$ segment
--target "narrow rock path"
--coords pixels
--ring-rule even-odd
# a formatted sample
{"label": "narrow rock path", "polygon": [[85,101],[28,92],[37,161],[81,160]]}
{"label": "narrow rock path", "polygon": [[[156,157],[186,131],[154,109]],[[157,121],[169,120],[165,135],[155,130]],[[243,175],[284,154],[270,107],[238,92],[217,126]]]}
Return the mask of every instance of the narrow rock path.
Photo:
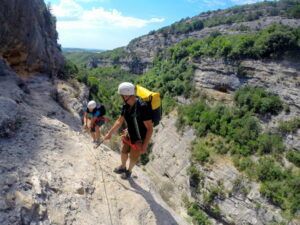
{"label": "narrow rock path", "polygon": [[8,139],[0,139],[0,224],[59,224],[70,225],[81,224],[94,225],[98,224],[109,225],[138,225],[143,224],[148,225],[157,224],[161,225],[186,224],[184,220],[176,215],[162,200],[156,191],[155,187],[139,167],[135,168],[132,181],[125,181],[111,171],[119,164],[119,155],[103,145],[97,149],[93,149],[88,136],[81,132],[80,123],[53,100],[52,82],[46,76],[39,76],[26,81],[31,94],[26,95],[21,104],[22,110],[20,117],[21,125],[15,136]]}

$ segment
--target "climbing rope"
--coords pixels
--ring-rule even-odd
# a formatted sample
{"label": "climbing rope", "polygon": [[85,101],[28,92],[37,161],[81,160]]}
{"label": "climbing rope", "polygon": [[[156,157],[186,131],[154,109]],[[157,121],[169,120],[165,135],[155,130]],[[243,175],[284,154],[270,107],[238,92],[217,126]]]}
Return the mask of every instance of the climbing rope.
{"label": "climbing rope", "polygon": [[110,220],[111,225],[113,225],[111,210],[110,204],[108,198],[106,185],[104,175],[103,170],[100,164],[98,163],[97,163],[99,160],[98,156],[92,151],[94,150],[90,150],[92,149],[87,145],[87,147],[89,151],[94,157],[96,159],[96,169],[98,174],[99,172],[99,168],[100,168],[104,190],[105,195],[108,208]]}
{"label": "climbing rope", "polygon": [[[110,221],[111,225],[113,225],[111,210],[110,204],[108,198],[106,185],[104,175],[104,170],[100,164],[96,163],[96,169],[98,174],[99,172],[99,168],[101,171],[102,178],[104,189],[105,195],[107,203],[110,219]],[[115,182],[119,184],[125,189],[133,192],[137,193],[139,192],[135,190],[127,187],[116,179],[116,177],[112,176]],[[100,160],[99,158],[89,146],[87,143],[87,148],[89,153],[95,158],[98,163]],[[100,145],[101,145],[102,148],[100,149],[104,152],[106,151],[102,149],[104,147],[109,150],[111,150],[109,147],[103,144],[103,140]],[[82,134],[86,137],[87,137],[86,133],[83,132]],[[94,184],[94,180],[95,180],[94,178],[93,182]],[[99,145],[97,148],[100,147]],[[121,134],[120,136],[122,136]]]}

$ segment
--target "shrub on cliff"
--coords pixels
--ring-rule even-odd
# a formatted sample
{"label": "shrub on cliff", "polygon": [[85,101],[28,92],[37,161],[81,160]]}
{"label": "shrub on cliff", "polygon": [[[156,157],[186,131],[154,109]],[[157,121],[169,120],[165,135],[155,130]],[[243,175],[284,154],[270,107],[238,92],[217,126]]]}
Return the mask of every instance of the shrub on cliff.
{"label": "shrub on cliff", "polygon": [[212,35],[203,39],[198,40],[194,39],[187,39],[177,44],[170,49],[171,54],[176,61],[186,57],[192,56],[194,58],[198,58],[203,56],[210,57],[222,57],[235,60],[238,59],[251,58],[255,59],[268,58],[276,58],[281,56],[287,52],[300,49],[300,35],[299,28],[293,28],[282,25],[274,24],[258,32],[244,34],[226,35]]}
{"label": "shrub on cliff", "polygon": [[258,87],[253,87],[247,86],[238,90],[235,94],[234,98],[238,106],[245,109],[245,110],[252,111],[256,113],[264,115],[265,113],[277,114],[282,110],[283,106],[283,104],[279,97],[276,95],[268,92],[263,89]]}

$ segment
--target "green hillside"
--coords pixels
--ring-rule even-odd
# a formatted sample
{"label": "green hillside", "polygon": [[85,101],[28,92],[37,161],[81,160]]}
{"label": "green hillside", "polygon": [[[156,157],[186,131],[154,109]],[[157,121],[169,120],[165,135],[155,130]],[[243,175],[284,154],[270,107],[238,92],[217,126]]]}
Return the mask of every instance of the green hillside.
{"label": "green hillside", "polygon": [[[74,53],[67,55],[68,59],[80,66],[91,57],[103,59],[109,59],[117,64],[114,66],[90,69],[80,68],[76,78],[89,86],[91,91],[90,97],[103,103],[108,106],[109,114],[114,118],[119,115],[120,98],[116,92],[117,86],[121,81],[130,81],[136,84],[140,84],[152,90],[160,92],[163,99],[163,106],[165,114],[177,108],[178,115],[177,126],[179,130],[187,126],[193,127],[198,138],[193,144],[191,152],[192,156],[191,160],[190,177],[195,181],[197,192],[201,189],[201,174],[196,168],[201,165],[213,164],[212,156],[217,155],[230,157],[236,168],[251,180],[260,183],[260,193],[272,204],[282,209],[286,218],[290,219],[296,216],[300,209],[300,187],[299,152],[287,149],[284,143],[286,135],[293,132],[299,128],[299,118],[294,118],[289,121],[283,122],[274,130],[263,130],[261,118],[277,115],[288,110],[285,103],[276,95],[263,88],[245,86],[230,94],[234,95],[233,106],[211,101],[195,89],[193,80],[195,69],[195,62],[205,58],[220,59],[238,64],[241,60],[267,60],[280,61],[286,56],[298,58],[300,50],[300,28],[291,27],[280,24],[272,24],[264,29],[251,31],[245,30],[239,33],[225,35],[219,32],[214,32],[201,39],[189,38],[159,52],[152,63],[152,68],[142,75],[138,76],[122,69],[118,64],[120,59],[129,56],[123,47],[98,54],[92,53]],[[231,24],[235,22],[251,21],[261,17],[270,16],[281,16],[285,18],[300,18],[300,2],[293,0],[284,0],[276,2],[264,2],[250,5],[235,7],[227,10],[204,13],[191,19],[185,19],[172,25],[149,34],[162,33],[166,36],[194,31],[223,24]],[[218,206],[214,204],[214,199],[220,190],[212,190],[204,195],[204,206],[214,212],[219,212]],[[199,220],[199,224],[205,224],[201,211],[194,205],[189,205],[189,214]],[[180,105],[175,98],[179,96],[187,98],[191,103],[187,105]],[[238,68],[238,77],[247,78],[245,73]],[[282,162],[286,159],[292,164],[288,170]]]}

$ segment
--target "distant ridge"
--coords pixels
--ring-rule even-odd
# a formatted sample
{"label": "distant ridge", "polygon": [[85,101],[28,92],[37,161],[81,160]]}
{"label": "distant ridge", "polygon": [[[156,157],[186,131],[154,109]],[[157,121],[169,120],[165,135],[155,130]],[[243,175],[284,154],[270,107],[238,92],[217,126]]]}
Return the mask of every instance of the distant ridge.
{"label": "distant ridge", "polygon": [[62,50],[64,53],[73,52],[86,52],[99,53],[107,50],[99,49],[93,49],[77,48],[62,48]]}

